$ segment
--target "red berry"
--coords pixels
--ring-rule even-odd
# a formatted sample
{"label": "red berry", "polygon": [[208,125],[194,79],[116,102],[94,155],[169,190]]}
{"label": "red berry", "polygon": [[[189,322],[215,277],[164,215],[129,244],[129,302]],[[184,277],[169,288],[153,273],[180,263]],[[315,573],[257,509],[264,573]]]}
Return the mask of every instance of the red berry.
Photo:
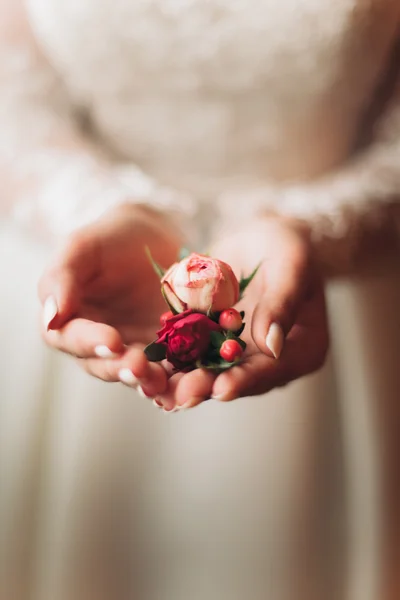
{"label": "red berry", "polygon": [[237,360],[242,356],[243,350],[241,346],[238,341],[231,339],[229,340],[225,340],[221,346],[220,350],[220,354],[222,358],[228,362],[233,362]]}
{"label": "red berry", "polygon": [[175,315],[171,312],[173,311],[168,311],[161,314],[160,318],[160,322],[162,326],[164,326],[166,321],[174,316]]}
{"label": "red berry", "polygon": [[219,319],[219,325],[225,330],[235,332],[241,328],[243,323],[242,318],[239,312],[235,308],[231,308],[225,310],[221,312]]}

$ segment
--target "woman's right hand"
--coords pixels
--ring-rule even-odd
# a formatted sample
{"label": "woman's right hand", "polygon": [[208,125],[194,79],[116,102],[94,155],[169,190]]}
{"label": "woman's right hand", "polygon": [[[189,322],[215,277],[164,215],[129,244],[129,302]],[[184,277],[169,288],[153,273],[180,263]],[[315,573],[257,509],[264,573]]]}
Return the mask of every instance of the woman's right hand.
{"label": "woman's right hand", "polygon": [[49,346],[78,358],[84,369],[92,375],[106,381],[120,381],[143,390],[146,396],[152,397],[164,391],[167,385],[167,373],[161,365],[148,362],[142,350],[144,345],[154,338],[155,332],[159,327],[159,316],[166,308],[160,292],[160,286],[145,251],[147,245],[156,260],[165,265],[170,265],[175,261],[179,251],[180,241],[171,231],[171,225],[159,213],[142,206],[127,203],[110,210],[96,222],[73,233],[55,260],[44,273],[39,282],[39,296],[43,306],[42,319],[43,338]]}

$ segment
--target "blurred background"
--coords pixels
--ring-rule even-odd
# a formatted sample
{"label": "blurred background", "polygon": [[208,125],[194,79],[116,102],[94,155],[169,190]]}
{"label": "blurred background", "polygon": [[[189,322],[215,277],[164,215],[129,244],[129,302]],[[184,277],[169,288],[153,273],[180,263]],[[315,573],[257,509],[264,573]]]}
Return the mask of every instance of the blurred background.
{"label": "blurred background", "polygon": [[[106,208],[122,198],[128,186],[134,196],[150,198],[157,187],[133,165],[139,156],[142,166],[172,185],[180,183],[212,209],[220,192],[242,180],[297,181],[299,196],[309,198],[309,182],[320,175],[344,168],[359,136],[358,110],[364,109],[396,38],[399,1],[288,2],[170,2],[158,7],[157,2],[30,0],[0,0],[0,342],[0,600],[398,600],[400,596],[399,439],[400,413],[400,284],[397,252],[389,269],[338,279],[326,284],[332,345],[326,365],[317,373],[264,396],[225,404],[209,400],[194,410],[168,415],[120,384],[104,384],[80,371],[73,360],[46,348],[40,336],[37,282],[67,228],[92,218],[92,199]],[[393,150],[376,170],[373,191],[381,191],[389,181],[393,198],[398,200],[397,155]],[[397,131],[390,121],[388,138],[397,143]]]}
{"label": "blurred background", "polygon": [[[398,308],[400,296],[382,280],[331,284],[329,291],[331,330],[338,347],[346,347],[346,356],[333,352],[322,372],[262,399],[242,399],[229,406],[212,401],[186,414],[166,415],[122,385],[97,382],[80,372],[73,361],[47,350],[39,337],[36,284],[48,252],[4,220],[0,237],[3,275],[1,333],[2,338],[0,425],[0,566],[1,598],[14,600],[144,598],[164,600],[245,598],[285,598],[375,600],[383,584],[397,592],[397,498],[398,354],[386,349],[393,332],[376,319],[376,306],[381,313]],[[388,367],[382,379],[368,378],[369,365],[383,355]],[[354,333],[354,323],[369,323],[369,337]],[[364,303],[365,294],[376,301]]]}

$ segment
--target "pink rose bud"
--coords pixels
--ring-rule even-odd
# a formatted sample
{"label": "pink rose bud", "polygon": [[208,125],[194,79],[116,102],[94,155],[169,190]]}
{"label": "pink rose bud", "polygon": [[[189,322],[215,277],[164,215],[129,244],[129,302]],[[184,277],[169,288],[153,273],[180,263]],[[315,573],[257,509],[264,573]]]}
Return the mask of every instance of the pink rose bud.
{"label": "pink rose bud", "polygon": [[172,307],[179,312],[190,309],[204,313],[221,311],[237,302],[239,298],[239,283],[230,266],[222,261],[199,254],[192,253],[189,257],[174,265],[167,271],[162,279],[163,293]]}
{"label": "pink rose bud", "polygon": [[222,358],[228,362],[233,362],[240,359],[243,353],[243,350],[241,346],[238,341],[231,339],[225,340],[221,346],[220,350],[220,354]]}
{"label": "pink rose bud", "polygon": [[243,322],[242,318],[240,314],[236,309],[231,308],[223,311],[220,315],[219,320],[219,324],[224,330],[229,331],[235,332],[241,329]]}

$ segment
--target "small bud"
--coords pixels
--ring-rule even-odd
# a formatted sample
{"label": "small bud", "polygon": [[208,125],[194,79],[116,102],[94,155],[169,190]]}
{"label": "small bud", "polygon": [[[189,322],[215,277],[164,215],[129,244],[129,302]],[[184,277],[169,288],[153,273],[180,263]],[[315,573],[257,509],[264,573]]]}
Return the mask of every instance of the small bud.
{"label": "small bud", "polygon": [[163,327],[165,325],[166,321],[174,316],[174,315],[171,310],[166,312],[164,312],[160,317],[160,323]]}
{"label": "small bud", "polygon": [[242,318],[239,312],[235,308],[231,308],[225,310],[221,312],[219,319],[219,324],[224,330],[229,331],[235,332],[240,330],[242,326],[243,322]]}
{"label": "small bud", "polygon": [[229,340],[225,340],[221,346],[220,350],[220,354],[222,358],[228,362],[234,362],[240,359],[243,353],[243,350],[241,346],[238,341],[231,339]]}

